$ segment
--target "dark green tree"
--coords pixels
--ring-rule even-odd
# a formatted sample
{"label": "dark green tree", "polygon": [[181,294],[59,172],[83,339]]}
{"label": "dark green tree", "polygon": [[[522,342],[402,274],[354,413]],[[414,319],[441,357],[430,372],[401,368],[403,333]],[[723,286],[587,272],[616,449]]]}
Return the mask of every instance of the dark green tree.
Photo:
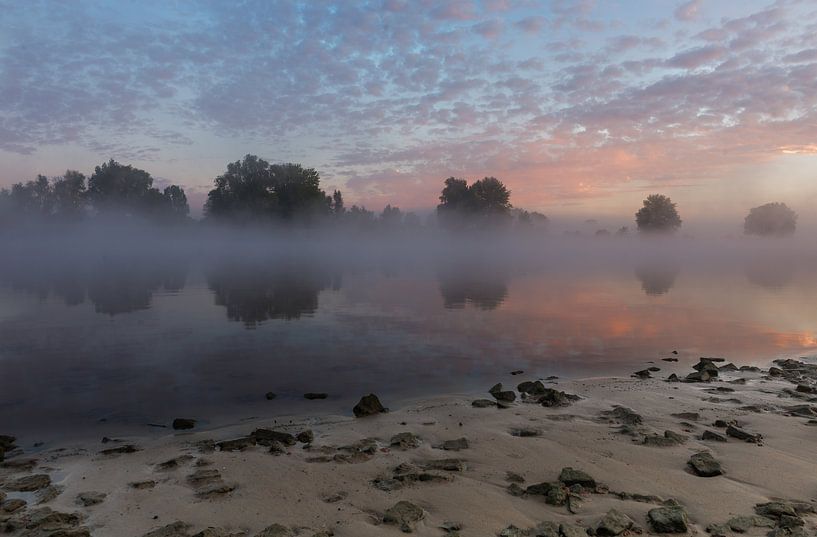
{"label": "dark green tree", "polygon": [[643,202],[643,206],[635,215],[638,230],[642,232],[650,232],[671,233],[678,229],[681,225],[682,221],[677,211],[676,206],[669,197],[659,194],[651,194]]}

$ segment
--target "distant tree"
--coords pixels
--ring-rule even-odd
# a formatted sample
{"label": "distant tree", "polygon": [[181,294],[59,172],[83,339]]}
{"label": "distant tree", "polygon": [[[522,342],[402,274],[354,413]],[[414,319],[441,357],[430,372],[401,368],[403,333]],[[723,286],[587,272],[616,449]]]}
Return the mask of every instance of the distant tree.
{"label": "distant tree", "polygon": [[[308,216],[316,214],[328,214],[332,207],[333,197],[328,197],[320,188],[320,178],[318,172],[311,168],[305,168],[298,164],[272,164],[253,155],[247,155],[243,160],[229,164],[226,172],[214,180],[214,188],[208,194],[208,199],[205,206],[205,214],[211,218],[251,219],[276,217],[289,220],[297,216]],[[343,204],[339,191],[338,197]]]}
{"label": "distant tree", "polygon": [[627,226],[621,226],[615,233],[616,236],[625,236],[629,235],[629,227]]}
{"label": "distant tree", "polygon": [[392,207],[389,203],[383,210],[380,216],[380,222],[384,225],[390,227],[395,227],[401,225],[403,222],[403,214],[398,207]]}
{"label": "distant tree", "polygon": [[791,235],[795,232],[797,220],[797,214],[784,203],[773,202],[751,209],[744,222],[744,233],[749,235],[772,236],[778,237]]}
{"label": "distant tree", "polygon": [[375,213],[364,208],[366,207],[354,205],[345,213],[345,220],[354,227],[364,228],[372,226],[375,221]]}
{"label": "distant tree", "polygon": [[168,200],[170,208],[170,213],[173,217],[181,219],[186,218],[189,214],[189,207],[186,195],[183,189],[175,185],[170,185],[164,189],[163,193],[165,197]]}
{"label": "distant tree", "polygon": [[476,224],[481,225],[497,223],[510,216],[512,207],[510,203],[510,192],[504,184],[494,177],[486,177],[473,183],[470,187],[465,180],[452,177],[445,180],[443,189],[440,196],[440,203],[437,207],[437,215],[442,223],[450,227],[468,227]]}
{"label": "distant tree", "polygon": [[513,209],[512,212],[516,217],[517,225],[524,227],[530,227],[543,228],[547,227],[549,220],[547,216],[537,211],[530,211],[519,209]]}
{"label": "distant tree", "polygon": [[644,199],[643,206],[636,214],[636,222],[639,231],[646,232],[673,232],[681,226],[682,221],[676,209],[676,204],[673,203],[669,197],[658,194],[653,194]]}
{"label": "distant tree", "polygon": [[82,217],[85,213],[87,188],[86,185],[86,177],[80,172],[68,170],[61,178],[57,178],[53,180],[52,186],[54,202],[54,210],[57,215],[69,219],[77,219]]}
{"label": "distant tree", "polygon": [[335,190],[332,196],[331,208],[333,213],[337,215],[341,215],[345,213],[344,200],[341,191]]}

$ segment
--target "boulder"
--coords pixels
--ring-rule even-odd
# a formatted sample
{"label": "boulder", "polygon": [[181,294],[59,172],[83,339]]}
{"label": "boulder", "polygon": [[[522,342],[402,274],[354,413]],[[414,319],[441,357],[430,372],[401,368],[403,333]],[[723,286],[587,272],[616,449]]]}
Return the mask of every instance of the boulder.
{"label": "boulder", "polygon": [[562,407],[571,405],[574,402],[580,400],[579,396],[550,388],[546,388],[542,395],[539,397],[538,401],[542,406],[549,407]]}
{"label": "boulder", "polygon": [[404,532],[409,533],[413,531],[417,523],[424,518],[425,514],[422,508],[408,501],[400,501],[386,511],[383,518],[384,523],[397,526]]}
{"label": "boulder", "polygon": [[314,434],[311,430],[307,429],[298,433],[296,436],[297,441],[301,443],[308,444],[312,443],[314,440]]}
{"label": "boulder", "polygon": [[611,537],[619,535],[630,529],[634,526],[634,521],[626,515],[614,509],[610,509],[597,524],[595,530],[597,535],[603,537]]}
{"label": "boulder", "polygon": [[545,387],[541,381],[537,380],[535,381],[526,381],[521,383],[517,386],[517,390],[521,393],[524,393],[530,395],[539,395],[544,393]]}
{"label": "boulder", "polygon": [[531,485],[526,488],[526,493],[529,495],[538,495],[544,496],[546,504],[557,506],[562,506],[566,504],[568,500],[568,492],[562,483],[556,482],[544,482],[537,484]]}
{"label": "boulder", "polygon": [[559,477],[559,481],[568,487],[572,487],[573,485],[577,485],[585,489],[592,490],[596,489],[596,482],[590,475],[583,471],[575,469],[571,467],[566,467],[561,470]]}
{"label": "boulder", "polygon": [[387,410],[384,408],[379,399],[375,394],[368,394],[370,395],[363,396],[353,410],[355,417],[364,417],[386,412]]}
{"label": "boulder", "polygon": [[689,530],[688,523],[688,518],[684,509],[679,506],[665,506],[652,509],[648,512],[647,518],[651,528],[657,533],[685,533]]}
{"label": "boulder", "polygon": [[254,439],[256,444],[268,446],[273,442],[279,442],[287,446],[291,446],[296,444],[296,438],[291,433],[260,428],[253,431],[250,436]]}
{"label": "boulder", "polygon": [[688,463],[694,473],[701,477],[712,477],[720,475],[723,473],[720,463],[708,452],[700,452],[691,456]]}

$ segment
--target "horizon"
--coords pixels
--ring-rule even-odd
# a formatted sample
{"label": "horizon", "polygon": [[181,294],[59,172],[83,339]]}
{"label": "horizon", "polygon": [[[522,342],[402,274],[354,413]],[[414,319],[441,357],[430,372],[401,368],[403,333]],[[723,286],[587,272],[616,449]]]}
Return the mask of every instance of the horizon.
{"label": "horizon", "polygon": [[174,183],[186,188],[193,214],[199,216],[204,196],[228,164],[251,152],[274,162],[297,162],[320,171],[324,190],[341,189],[347,201],[378,211],[387,204],[420,213],[434,209],[443,179],[452,175],[473,180],[493,175],[510,187],[514,206],[572,222],[593,218],[625,226],[647,193],[667,193],[678,205],[685,225],[714,219],[741,222],[749,208],[773,201],[788,203],[810,227],[808,207],[817,201],[815,94],[811,89],[817,76],[817,10],[802,1],[744,2],[739,6],[699,1],[626,3],[462,1],[430,4],[387,1],[315,6],[285,2],[248,5],[242,13],[206,3],[150,4],[141,10],[126,4],[74,3],[70,4],[6,5],[0,41],[0,170],[0,188],[73,169],[86,173],[110,158],[148,170],[159,185]]}

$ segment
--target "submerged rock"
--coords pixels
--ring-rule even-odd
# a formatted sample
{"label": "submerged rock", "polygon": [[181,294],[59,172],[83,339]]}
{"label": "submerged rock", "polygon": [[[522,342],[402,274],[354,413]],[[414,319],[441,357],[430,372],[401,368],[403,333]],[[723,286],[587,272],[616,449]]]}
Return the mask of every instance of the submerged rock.
{"label": "submerged rock", "polygon": [[354,416],[359,418],[373,415],[385,412],[387,411],[381,403],[378,397],[374,394],[370,394],[361,398],[357,405],[353,409]]}
{"label": "submerged rock", "polygon": [[425,514],[422,508],[408,501],[401,501],[385,511],[383,519],[384,523],[398,526],[404,532],[409,533],[413,531],[417,523],[424,518]]}
{"label": "submerged rock", "polygon": [[647,518],[651,528],[657,533],[685,533],[689,530],[688,523],[688,518],[684,509],[679,506],[666,506],[652,509],[647,513]]}
{"label": "submerged rock", "polygon": [[688,463],[694,473],[701,477],[712,477],[720,475],[723,473],[720,463],[708,452],[700,452],[691,456]]}

